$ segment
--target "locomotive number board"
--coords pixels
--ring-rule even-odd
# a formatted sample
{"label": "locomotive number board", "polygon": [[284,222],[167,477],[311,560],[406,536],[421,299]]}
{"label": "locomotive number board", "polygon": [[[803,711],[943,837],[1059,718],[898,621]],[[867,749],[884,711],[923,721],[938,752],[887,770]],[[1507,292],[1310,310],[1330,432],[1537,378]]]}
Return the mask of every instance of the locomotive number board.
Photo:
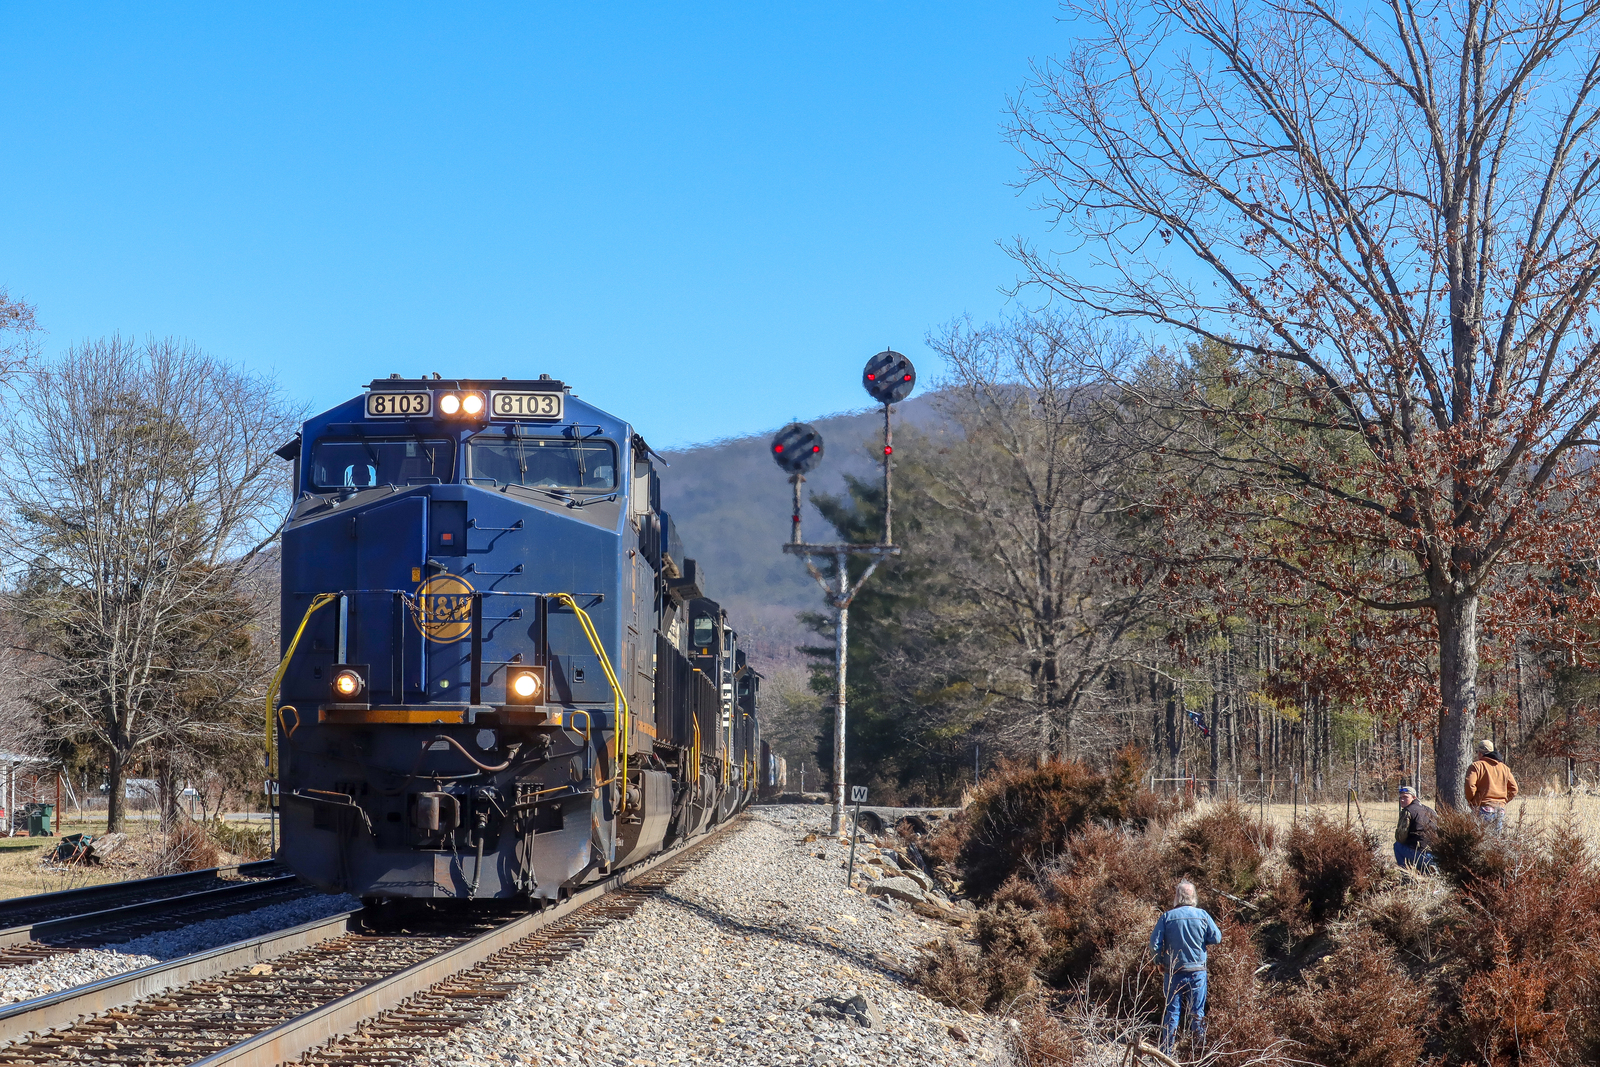
{"label": "locomotive number board", "polygon": [[384,391],[386,392],[369,392],[366,397],[366,416],[371,417],[413,417],[430,415],[432,410],[432,396],[428,391],[412,392]]}
{"label": "locomotive number board", "polygon": [[562,420],[564,412],[564,392],[530,392],[496,391],[491,393],[491,416],[497,418],[555,420]]}

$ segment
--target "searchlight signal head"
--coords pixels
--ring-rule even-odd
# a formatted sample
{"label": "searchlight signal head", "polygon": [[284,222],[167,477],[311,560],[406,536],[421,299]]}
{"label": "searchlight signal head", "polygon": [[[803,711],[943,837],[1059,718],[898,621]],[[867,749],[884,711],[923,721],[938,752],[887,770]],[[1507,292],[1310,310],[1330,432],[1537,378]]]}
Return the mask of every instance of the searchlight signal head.
{"label": "searchlight signal head", "polygon": [[875,401],[886,404],[897,403],[909,396],[915,385],[915,368],[906,355],[887,349],[869,358],[863,372],[862,385]]}
{"label": "searchlight signal head", "polygon": [[803,474],[815,468],[823,457],[823,442],[820,433],[810,424],[795,422],[785,426],[775,436],[771,444],[771,453],[776,463],[785,471],[792,474]]}

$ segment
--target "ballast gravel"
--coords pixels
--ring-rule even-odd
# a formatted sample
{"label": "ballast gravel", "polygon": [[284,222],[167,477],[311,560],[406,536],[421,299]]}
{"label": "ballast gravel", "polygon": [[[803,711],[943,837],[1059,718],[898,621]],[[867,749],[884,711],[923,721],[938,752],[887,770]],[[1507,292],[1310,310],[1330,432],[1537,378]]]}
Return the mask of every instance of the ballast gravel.
{"label": "ballast gravel", "polygon": [[183,928],[149,934],[125,942],[48,957],[31,964],[0,971],[0,1003],[14,1003],[107,978],[178,957],[309,922],[340,912],[360,908],[360,902],[352,896],[315,895],[230,916],[199,922]]}
{"label": "ballast gravel", "polygon": [[[910,967],[920,946],[948,929],[844,887],[848,845],[827,837],[827,809],[812,805],[760,807],[634,915],[599,932],[590,942],[554,965],[531,974],[507,974],[503,980],[525,983],[480,1022],[433,1042],[414,1063],[445,1067],[740,1065],[965,1065],[1003,1062],[1006,1036],[1001,1021],[956,1011],[924,998],[898,971]],[[816,1001],[850,1002],[859,997],[870,1006],[874,1024],[817,1006]]]}

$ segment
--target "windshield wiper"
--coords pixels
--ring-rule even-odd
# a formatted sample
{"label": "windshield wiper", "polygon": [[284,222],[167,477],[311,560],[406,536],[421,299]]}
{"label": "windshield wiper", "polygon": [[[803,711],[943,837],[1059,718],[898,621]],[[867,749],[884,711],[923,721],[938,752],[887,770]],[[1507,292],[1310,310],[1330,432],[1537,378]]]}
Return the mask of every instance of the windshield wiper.
{"label": "windshield wiper", "polygon": [[553,498],[570,508],[581,508],[593,503],[617,499],[620,491],[614,490],[610,491],[601,496],[592,496],[580,497],[574,496],[571,490],[557,487],[526,485],[518,483],[507,483],[507,488],[514,486],[518,488],[537,492]]}
{"label": "windshield wiper", "polygon": [[611,491],[602,496],[574,497],[569,495],[568,506],[574,508],[581,508],[593,503],[618,499],[619,491]]}

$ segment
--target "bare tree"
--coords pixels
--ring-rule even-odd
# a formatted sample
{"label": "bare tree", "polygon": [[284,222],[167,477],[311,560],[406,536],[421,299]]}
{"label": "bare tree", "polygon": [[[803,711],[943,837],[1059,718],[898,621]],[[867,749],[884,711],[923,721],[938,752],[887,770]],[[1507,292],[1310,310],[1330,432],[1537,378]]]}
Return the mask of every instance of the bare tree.
{"label": "bare tree", "polygon": [[1128,340],[1079,320],[1049,316],[1021,318],[981,329],[962,322],[930,342],[951,368],[938,403],[958,431],[926,467],[929,500],[920,504],[952,516],[940,562],[948,567],[948,583],[988,639],[965,647],[983,652],[990,696],[1009,706],[1012,720],[1027,736],[1011,730],[1011,747],[1046,752],[1072,750],[1075,716],[1109,669],[1130,654],[1124,640],[1147,622],[1154,607],[1152,572],[1109,574],[1108,563],[1134,546],[1137,522],[1125,511],[1142,466],[1134,439],[1123,433],[1117,396],[1085,383],[1081,371],[1092,350],[1098,362],[1118,366],[1135,354]]}
{"label": "bare tree", "polygon": [[37,355],[38,338],[42,330],[37,323],[33,306],[11,297],[6,289],[0,287],[0,380],[8,380],[25,366]]}
{"label": "bare tree", "polygon": [[[1198,504],[1223,527],[1209,562],[1228,561],[1272,598],[1315,597],[1357,629],[1382,612],[1425,621],[1437,660],[1437,795],[1457,806],[1477,712],[1480,635],[1486,620],[1502,635],[1551,630],[1552,613],[1592,614],[1593,592],[1573,562],[1595,551],[1594,423],[1600,416],[1600,197],[1600,1],[1484,0],[1420,6],[1400,0],[1347,10],[1312,1],[1108,0],[1073,6],[1084,33],[1067,60],[1043,65],[1014,106],[1014,141],[1028,159],[1027,179],[1075,247],[1072,261],[1025,243],[1015,249],[1031,280],[1079,304],[1224,347],[1253,386],[1250,404],[1230,408],[1202,386],[1184,395],[1187,412],[1225,426],[1231,446],[1194,452],[1230,475],[1231,492]],[[1505,576],[1544,571],[1566,584],[1538,589]]]}
{"label": "bare tree", "polygon": [[761,686],[759,712],[763,739],[774,753],[787,760],[796,788],[800,763],[811,757],[817,746],[824,709],[820,700],[809,688],[804,668],[794,665],[780,665],[766,674]]}
{"label": "bare tree", "polygon": [[109,761],[109,829],[122,827],[124,781],[134,761],[153,754],[168,759],[183,746],[224,728],[246,689],[261,683],[261,661],[252,652],[250,628],[259,610],[241,576],[256,552],[273,537],[286,486],[272,453],[292,431],[296,418],[269,380],[227,366],[186,345],[164,340],[137,344],[117,337],[83,345],[27,373],[22,414],[0,432],[0,456],[9,477],[0,492],[11,513],[5,552],[18,584],[10,600],[23,625],[25,650],[46,659],[47,711],[60,732],[86,734]]}

